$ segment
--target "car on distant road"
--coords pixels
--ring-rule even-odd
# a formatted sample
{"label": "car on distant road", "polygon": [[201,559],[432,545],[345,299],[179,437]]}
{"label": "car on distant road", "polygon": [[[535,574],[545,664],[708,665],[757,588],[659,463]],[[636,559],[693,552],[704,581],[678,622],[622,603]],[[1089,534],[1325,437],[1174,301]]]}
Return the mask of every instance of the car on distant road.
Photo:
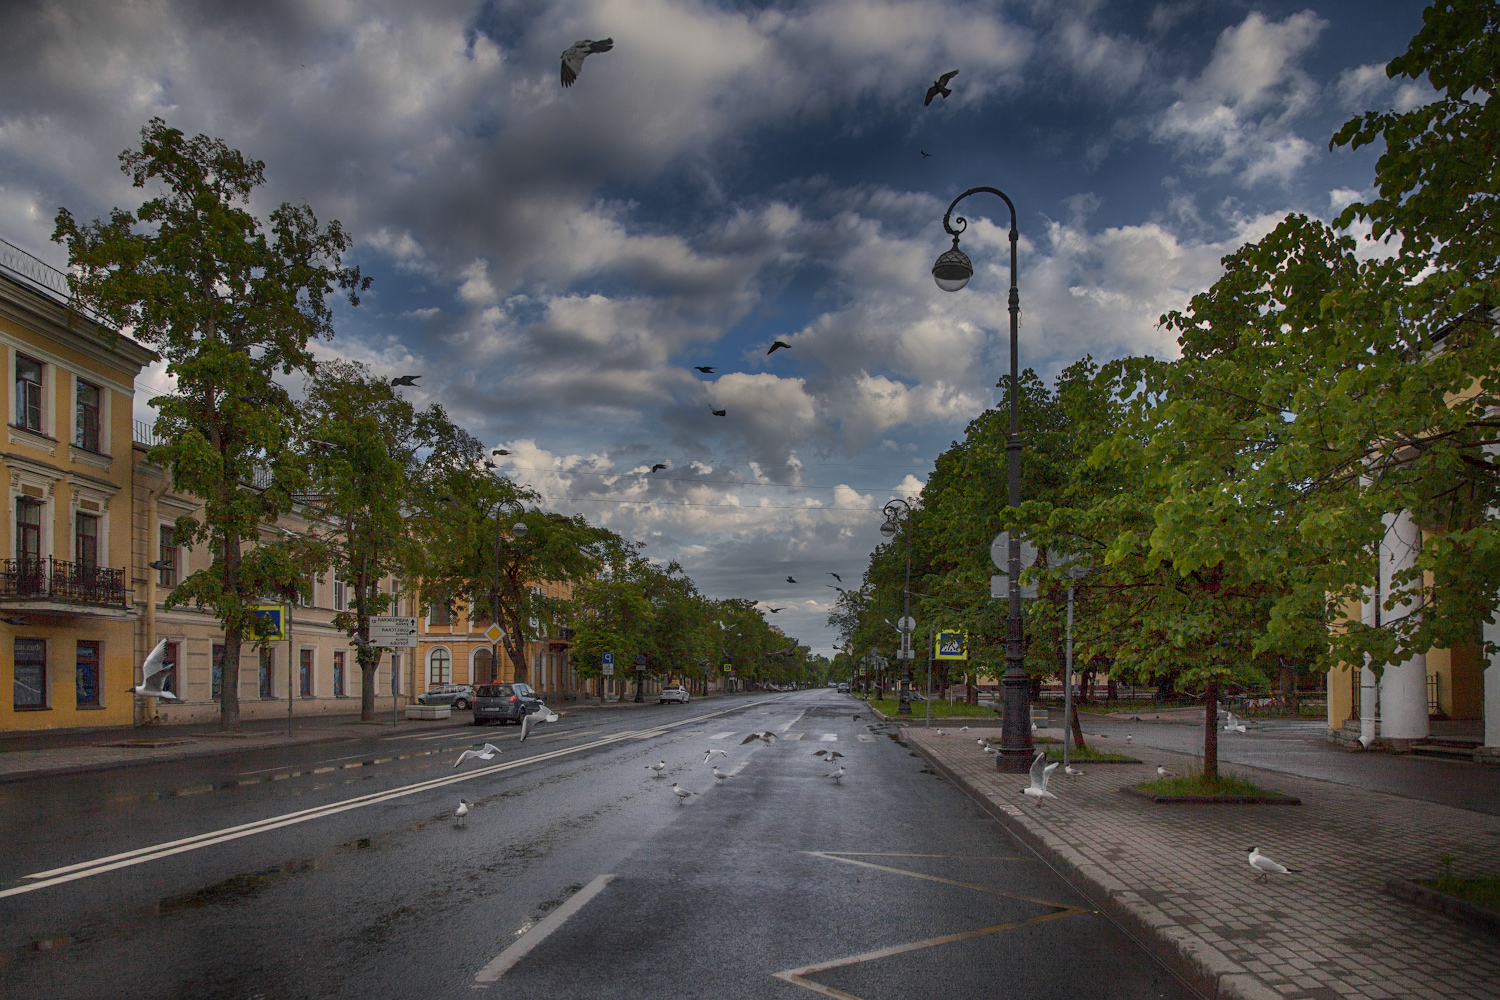
{"label": "car on distant road", "polygon": [[419,695],[417,701],[424,705],[447,705],[457,710],[467,710],[474,702],[475,697],[474,690],[470,685],[450,684],[438,684]]}
{"label": "car on distant road", "polygon": [[834,681],[827,681],[827,687],[834,688],[838,688],[838,682]]}
{"label": "car on distant road", "polygon": [[531,687],[523,682],[481,684],[474,689],[474,725],[482,725],[493,722],[505,723],[519,723],[523,715],[533,713],[542,702]]}
{"label": "car on distant road", "polygon": [[850,689],[848,683],[842,682],[837,685],[837,693],[849,693]]}
{"label": "car on distant road", "polygon": [[670,701],[686,705],[690,700],[690,694],[686,688],[681,685],[670,685],[662,688],[659,694],[659,704],[664,704]]}

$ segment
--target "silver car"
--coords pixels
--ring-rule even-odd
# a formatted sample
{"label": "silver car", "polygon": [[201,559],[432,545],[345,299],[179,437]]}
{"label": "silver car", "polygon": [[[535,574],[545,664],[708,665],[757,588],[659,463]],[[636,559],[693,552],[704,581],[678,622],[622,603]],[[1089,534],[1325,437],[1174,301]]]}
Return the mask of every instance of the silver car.
{"label": "silver car", "polygon": [[424,705],[447,705],[456,710],[466,710],[473,705],[475,696],[473,687],[469,685],[453,684],[437,684],[418,696],[417,701]]}
{"label": "silver car", "polygon": [[690,700],[690,694],[686,688],[680,685],[670,685],[662,688],[659,694],[659,704],[664,704],[670,701],[686,705]]}

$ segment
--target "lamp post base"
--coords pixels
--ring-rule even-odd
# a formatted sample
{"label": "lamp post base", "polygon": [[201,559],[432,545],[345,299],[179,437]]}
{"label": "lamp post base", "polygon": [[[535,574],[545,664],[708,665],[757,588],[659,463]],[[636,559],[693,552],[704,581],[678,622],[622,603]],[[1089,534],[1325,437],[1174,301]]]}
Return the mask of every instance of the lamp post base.
{"label": "lamp post base", "polygon": [[1035,755],[1030,716],[1030,686],[1017,656],[1009,663],[1002,685],[1005,699],[1003,711],[1001,748],[996,756],[996,770],[1006,773],[1028,773]]}

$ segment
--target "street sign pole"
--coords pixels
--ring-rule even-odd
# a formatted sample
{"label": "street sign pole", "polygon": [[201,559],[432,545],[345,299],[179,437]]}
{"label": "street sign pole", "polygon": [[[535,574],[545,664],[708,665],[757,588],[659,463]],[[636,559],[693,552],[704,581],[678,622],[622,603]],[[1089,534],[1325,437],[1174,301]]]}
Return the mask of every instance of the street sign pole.
{"label": "street sign pole", "polygon": [[293,645],[291,605],[290,601],[286,606],[285,630],[288,643],[288,686],[287,690],[288,698],[288,737],[293,736],[293,676],[295,655]]}

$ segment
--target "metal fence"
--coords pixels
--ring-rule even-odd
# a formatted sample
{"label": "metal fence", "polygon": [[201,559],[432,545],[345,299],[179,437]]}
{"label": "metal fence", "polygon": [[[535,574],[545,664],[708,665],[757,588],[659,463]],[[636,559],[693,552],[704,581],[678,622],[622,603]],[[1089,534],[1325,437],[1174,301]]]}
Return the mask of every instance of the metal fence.
{"label": "metal fence", "polygon": [[133,420],[133,438],[134,442],[150,447],[154,447],[162,443],[160,439],[156,434],[152,423],[140,420]]}
{"label": "metal fence", "polygon": [[49,558],[0,559],[0,598],[21,599],[49,599],[74,603],[116,606],[126,606],[125,570],[85,565]]}

